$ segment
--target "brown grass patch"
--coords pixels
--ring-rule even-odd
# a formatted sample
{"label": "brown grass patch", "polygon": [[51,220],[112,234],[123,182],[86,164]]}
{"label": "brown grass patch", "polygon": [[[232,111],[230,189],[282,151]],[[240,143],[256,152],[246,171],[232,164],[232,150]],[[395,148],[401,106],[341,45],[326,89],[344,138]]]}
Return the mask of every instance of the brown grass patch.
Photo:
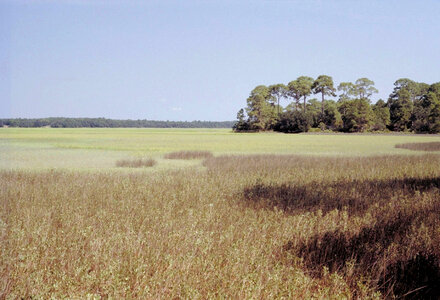
{"label": "brown grass patch", "polygon": [[286,183],[280,185],[274,184],[264,184],[258,183],[249,187],[245,187],[243,191],[243,197],[246,202],[261,206],[258,202],[263,203],[265,207],[276,207],[286,212],[293,213],[321,210],[323,214],[336,209],[341,210],[345,209],[351,214],[362,214],[373,204],[382,205],[397,195],[403,194],[409,196],[432,189],[440,189],[440,177],[432,178],[412,178],[377,180],[355,180],[351,181],[343,180],[330,183],[322,182],[313,182],[306,184],[302,184],[294,183],[290,184]]}
{"label": "brown grass patch", "polygon": [[285,298],[308,299],[379,299],[397,297],[439,299],[440,243],[440,154],[336,158],[269,155],[211,157],[204,162],[205,168],[151,173],[147,175],[135,172],[0,171],[0,298],[159,298],[193,298],[272,299]]}
{"label": "brown grass patch", "polygon": [[136,168],[149,167],[154,167],[152,166],[156,165],[156,161],[154,159],[146,158],[140,158],[136,159],[122,159],[117,161],[116,164],[117,167],[123,167]]}
{"label": "brown grass patch", "polygon": [[[223,156],[209,159],[204,162],[210,172],[226,174],[235,173],[245,177],[251,172],[256,180],[247,184],[236,196],[243,207],[266,211],[280,211],[299,218],[313,213],[321,218],[333,220],[320,227],[317,223],[309,229],[300,223],[297,231],[306,230],[306,234],[298,233],[275,252],[279,260],[287,265],[305,267],[311,276],[326,281],[326,274],[340,274],[350,287],[353,297],[362,299],[362,282],[381,292],[384,297],[397,297],[438,299],[440,295],[438,284],[440,277],[440,236],[438,230],[440,219],[440,156],[430,155],[409,157],[405,156],[358,157],[348,158],[326,158],[274,155],[253,155],[249,156]],[[301,222],[308,223],[307,218]]]}
{"label": "brown grass patch", "polygon": [[196,159],[203,159],[213,157],[212,153],[208,151],[180,151],[176,152],[172,152],[164,155],[164,158],[169,159],[181,159],[185,160]]}
{"label": "brown grass patch", "polygon": [[398,144],[394,147],[396,148],[399,148],[411,150],[420,151],[440,151],[440,142],[428,142],[424,143],[410,143]]}

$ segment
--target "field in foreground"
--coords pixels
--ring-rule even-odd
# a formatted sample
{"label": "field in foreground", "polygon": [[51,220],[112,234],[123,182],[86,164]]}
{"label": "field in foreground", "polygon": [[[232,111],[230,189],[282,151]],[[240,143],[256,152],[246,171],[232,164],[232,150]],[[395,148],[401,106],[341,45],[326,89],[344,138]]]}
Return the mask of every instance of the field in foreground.
{"label": "field in foreground", "polygon": [[[148,154],[158,160],[158,164],[143,171],[115,167],[116,160],[125,157],[118,152],[111,154],[112,163],[107,169],[105,164],[99,165],[106,172],[98,172],[83,165],[55,170],[36,168],[32,161],[18,168],[4,168],[0,173],[0,291],[4,291],[0,297],[75,298],[95,297],[132,298],[219,298],[391,298],[395,296],[438,298],[440,277],[440,154],[387,147],[389,143],[410,143],[413,137],[399,136],[336,136],[346,139],[343,146],[328,141],[335,136],[312,136],[316,143],[311,143],[308,136],[266,135],[243,135],[258,141],[251,145],[284,139],[284,147],[273,153],[290,152],[294,139],[313,152],[317,144],[339,147],[334,156],[279,154],[228,154],[228,143],[212,155],[187,165],[194,167],[171,168],[180,161],[172,158],[169,162],[152,152]],[[44,144],[50,152],[52,139],[28,136],[20,142],[18,137],[10,138],[6,147],[36,147],[37,153],[44,154]],[[169,150],[192,150],[188,145],[194,142],[181,137],[182,145],[171,145]],[[415,137],[417,142],[438,141],[438,137]],[[357,138],[364,138],[365,155],[358,155],[361,143]],[[209,136],[198,140],[199,145],[210,139],[222,138]],[[372,149],[371,142],[376,140],[377,154]],[[97,135],[95,143],[102,143],[103,136]],[[80,156],[88,151],[81,148],[76,155]],[[168,168],[156,169],[162,164],[169,163]],[[136,150],[128,155],[136,157]],[[85,143],[74,139],[75,144]],[[238,146],[231,141],[231,148]]]}

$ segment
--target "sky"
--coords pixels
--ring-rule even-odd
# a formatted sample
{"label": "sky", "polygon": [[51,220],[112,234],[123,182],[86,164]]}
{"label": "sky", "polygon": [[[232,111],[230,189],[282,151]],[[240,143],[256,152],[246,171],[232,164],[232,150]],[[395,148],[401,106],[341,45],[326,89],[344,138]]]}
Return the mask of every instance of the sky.
{"label": "sky", "polygon": [[433,83],[440,81],[440,1],[341,1],[223,1],[217,1],[57,0],[0,0],[0,118],[81,117],[100,117],[120,119],[179,120],[234,120],[239,109],[246,106],[246,99],[253,88],[261,84],[287,83],[303,75],[314,77],[324,74],[332,76],[336,84],[365,77],[374,81],[379,93],[372,98],[373,102],[380,98],[387,99],[393,88],[393,83],[399,78],[409,78],[419,82]]}

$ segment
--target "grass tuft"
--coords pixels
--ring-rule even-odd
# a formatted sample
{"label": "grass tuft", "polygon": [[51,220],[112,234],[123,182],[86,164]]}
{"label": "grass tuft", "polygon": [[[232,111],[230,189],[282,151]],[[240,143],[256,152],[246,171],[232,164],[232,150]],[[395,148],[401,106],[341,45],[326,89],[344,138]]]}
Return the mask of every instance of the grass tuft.
{"label": "grass tuft", "polygon": [[143,158],[140,158],[136,159],[122,159],[117,161],[116,164],[117,167],[123,167],[136,168],[149,167],[154,167],[152,166],[156,165],[156,161],[153,159],[146,158],[142,159]]}
{"label": "grass tuft", "polygon": [[213,157],[212,153],[208,151],[180,151],[176,152],[172,152],[164,155],[164,158],[169,159],[182,159],[186,160],[195,159],[203,159]]}
{"label": "grass tuft", "polygon": [[405,149],[419,151],[440,151],[440,142],[429,142],[425,143],[410,143],[398,144],[394,147]]}

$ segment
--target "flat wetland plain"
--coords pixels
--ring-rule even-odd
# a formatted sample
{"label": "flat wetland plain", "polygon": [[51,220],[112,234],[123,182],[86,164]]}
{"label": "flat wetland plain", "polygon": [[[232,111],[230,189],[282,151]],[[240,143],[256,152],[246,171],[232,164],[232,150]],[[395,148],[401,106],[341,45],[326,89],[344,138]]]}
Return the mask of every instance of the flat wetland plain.
{"label": "flat wetland plain", "polygon": [[[396,148],[396,144],[440,142],[440,135],[319,134],[235,133],[225,129],[29,129],[1,128],[0,136],[0,298],[186,298],[293,298],[376,299],[400,297],[438,299],[440,295],[440,151],[422,151]],[[188,150],[204,154],[201,159],[178,159],[190,157]],[[177,151],[188,151],[183,154],[166,155]]]}

